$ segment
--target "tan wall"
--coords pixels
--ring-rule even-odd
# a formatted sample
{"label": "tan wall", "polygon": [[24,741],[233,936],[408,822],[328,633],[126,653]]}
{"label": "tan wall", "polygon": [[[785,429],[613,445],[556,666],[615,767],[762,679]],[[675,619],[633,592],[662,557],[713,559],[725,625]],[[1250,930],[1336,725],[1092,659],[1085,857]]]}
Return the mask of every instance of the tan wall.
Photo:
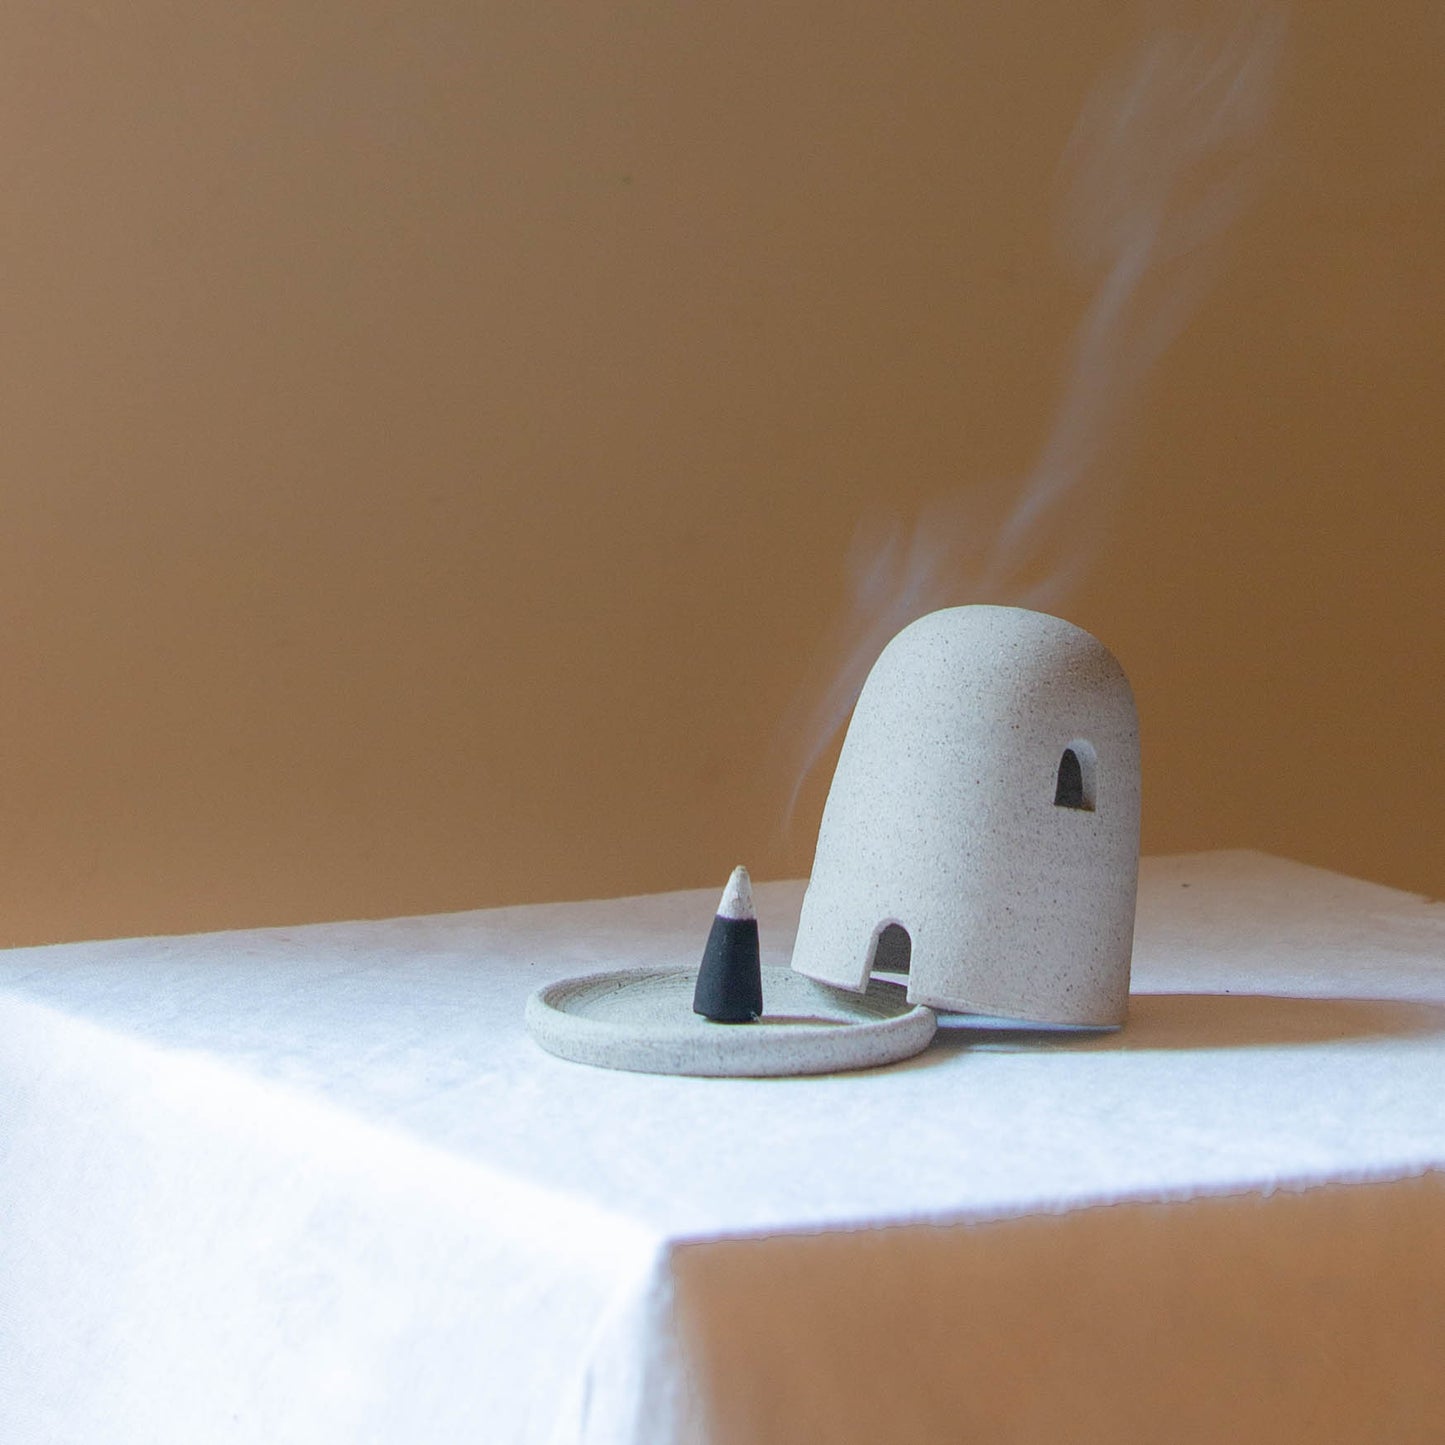
{"label": "tan wall", "polygon": [[[5,943],[428,910],[715,883],[740,859],[762,877],[806,872],[825,771],[814,775],[788,832],[782,724],[845,597],[844,556],[858,519],[1023,476],[1046,434],[1062,360],[1093,283],[1064,262],[1055,238],[1058,162],[1093,77],[1149,33],[1119,5],[777,4],[470,5],[456,0],[179,6],[9,5],[0,16],[0,599],[0,935]],[[1108,523],[1088,574],[1060,609],[1107,640],[1132,674],[1146,731],[1146,848],[1254,845],[1409,887],[1441,890],[1441,716],[1445,298],[1445,28],[1434,5],[1326,2],[1291,18],[1259,192],[1216,256],[1217,278],[1087,481],[1086,513]]]}

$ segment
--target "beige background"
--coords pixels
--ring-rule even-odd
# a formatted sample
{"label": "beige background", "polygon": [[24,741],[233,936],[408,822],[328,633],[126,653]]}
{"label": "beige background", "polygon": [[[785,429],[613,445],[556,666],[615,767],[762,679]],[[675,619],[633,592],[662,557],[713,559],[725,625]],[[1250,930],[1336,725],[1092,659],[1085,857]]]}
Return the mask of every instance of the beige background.
{"label": "beige background", "polygon": [[[924,1445],[941,1440],[1000,1439],[1020,1445],[1067,1440],[1077,1445],[1166,1437],[1180,1445],[1251,1439],[1283,1445],[1350,1445],[1375,1438],[1421,1445],[1437,1440],[1444,1397],[1437,1358],[1445,1311],[1441,1303],[1441,1183],[1432,1174],[1409,1180],[1074,1209],[955,1228],[922,1225],[716,1241],[675,1252],[677,1319],[700,1369],[690,1382],[706,1403],[712,1439],[731,1445],[823,1438],[841,1445]],[[879,1387],[893,1377],[909,1383],[895,1395]]]}
{"label": "beige background", "polygon": [[[0,600],[0,942],[13,943],[442,909],[718,883],[739,859],[764,878],[806,872],[827,766],[813,774],[785,828],[799,679],[815,685],[847,594],[846,553],[860,519],[978,493],[1026,473],[1046,434],[1071,336],[1095,286],[1058,245],[1059,162],[1095,78],[1184,13],[1062,0],[1012,6],[763,3],[463,4],[460,0],[187,6],[13,3],[0,13],[0,489]],[[1100,536],[1062,610],[1110,644],[1133,677],[1144,723],[1147,849],[1246,844],[1436,894],[1442,877],[1442,355],[1445,351],[1445,24],[1436,5],[1323,2],[1291,16],[1251,200],[1208,260],[1213,282],[1084,481],[1078,536]]]}

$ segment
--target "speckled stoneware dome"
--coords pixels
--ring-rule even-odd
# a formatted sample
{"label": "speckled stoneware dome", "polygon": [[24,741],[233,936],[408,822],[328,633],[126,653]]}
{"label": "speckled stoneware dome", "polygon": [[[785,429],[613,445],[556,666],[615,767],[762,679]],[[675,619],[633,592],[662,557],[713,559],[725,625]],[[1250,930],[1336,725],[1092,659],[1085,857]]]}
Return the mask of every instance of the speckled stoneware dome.
{"label": "speckled stoneware dome", "polygon": [[1015,608],[968,606],[930,613],[889,642],[867,678],[847,733],[824,812],[791,966],[813,979],[859,991],[876,968],[908,971],[908,1000],[945,1009],[1049,1023],[1109,1027],[1123,1023],[1127,1008],[1138,864],[1140,794],[1137,716],[1129,683],[1113,655],[1087,632],[1059,618]]}

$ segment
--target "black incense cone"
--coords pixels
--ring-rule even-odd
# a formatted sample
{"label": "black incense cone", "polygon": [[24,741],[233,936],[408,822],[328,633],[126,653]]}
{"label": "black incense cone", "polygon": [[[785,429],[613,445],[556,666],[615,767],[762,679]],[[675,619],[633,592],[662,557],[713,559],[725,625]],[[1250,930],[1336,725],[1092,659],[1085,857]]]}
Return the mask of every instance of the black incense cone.
{"label": "black incense cone", "polygon": [[750,880],[745,867],[736,867],[725,889],[704,950],[694,994],[693,1011],[712,1021],[722,1023],[747,1023],[759,1018],[763,1008],[758,927],[752,899]]}

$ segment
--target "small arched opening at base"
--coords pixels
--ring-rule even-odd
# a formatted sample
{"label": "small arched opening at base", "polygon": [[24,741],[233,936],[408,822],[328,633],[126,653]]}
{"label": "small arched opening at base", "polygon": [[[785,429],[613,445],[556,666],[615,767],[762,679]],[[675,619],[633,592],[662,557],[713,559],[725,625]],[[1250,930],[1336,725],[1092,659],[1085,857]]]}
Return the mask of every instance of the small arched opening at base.
{"label": "small arched opening at base", "polygon": [[1094,811],[1096,806],[1097,786],[1097,757],[1092,745],[1083,739],[1073,739],[1063,751],[1059,763],[1056,778],[1055,806],[1084,811]]}
{"label": "small arched opening at base", "polygon": [[911,936],[905,927],[894,920],[881,925],[874,934],[869,963],[869,974],[908,974],[911,962]]}

